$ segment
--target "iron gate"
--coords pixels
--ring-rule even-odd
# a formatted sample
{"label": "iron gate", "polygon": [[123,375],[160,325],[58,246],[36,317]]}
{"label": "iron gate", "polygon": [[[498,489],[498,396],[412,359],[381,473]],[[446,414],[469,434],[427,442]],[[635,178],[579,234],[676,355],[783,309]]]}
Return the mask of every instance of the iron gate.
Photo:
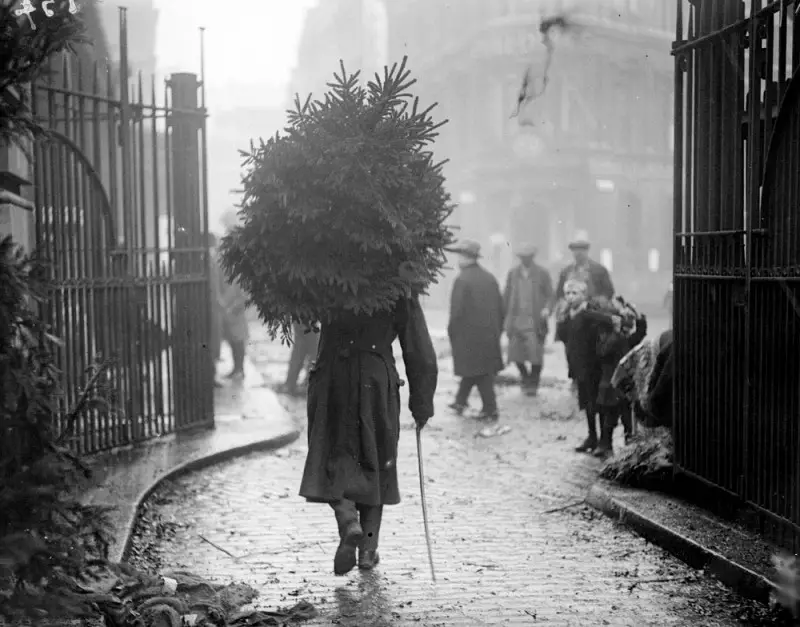
{"label": "iron gate", "polygon": [[677,470],[716,487],[755,508],[769,537],[796,551],[800,545],[800,273],[800,19],[797,0],[771,2],[731,0],[678,0],[677,34],[673,49],[675,60],[675,272],[674,313],[675,389],[675,460]]}
{"label": "iron gate", "polygon": [[118,447],[195,426],[213,424],[213,360],[208,347],[210,325],[205,136],[205,102],[198,103],[198,78],[191,74],[173,75],[164,89],[161,104],[154,78],[146,84],[140,72],[135,81],[128,75],[126,10],[120,9],[120,69],[101,68],[83,55],[64,54],[45,79],[32,86],[33,114],[49,128],[49,136],[35,145],[34,168],[37,244],[52,264],[55,282],[45,314],[63,343],[58,360],[64,376],[63,410],[73,405],[91,363],[110,359],[109,382],[117,392],[119,412],[93,415],[76,425],[71,444],[79,452],[93,452]]}

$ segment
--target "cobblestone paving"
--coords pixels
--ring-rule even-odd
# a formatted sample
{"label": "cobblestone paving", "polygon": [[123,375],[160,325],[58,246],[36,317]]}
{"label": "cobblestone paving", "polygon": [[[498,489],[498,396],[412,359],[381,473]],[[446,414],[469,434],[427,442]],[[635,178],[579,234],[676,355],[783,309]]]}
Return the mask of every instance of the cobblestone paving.
{"label": "cobblestone paving", "polygon": [[[402,504],[386,509],[381,539],[382,563],[374,573],[334,577],[331,562],[338,539],[332,512],[327,506],[306,503],[296,495],[306,450],[304,440],[272,454],[258,454],[186,476],[156,493],[136,541],[151,565],[190,570],[213,579],[246,581],[261,590],[258,607],[288,605],[305,598],[319,609],[320,617],[308,625],[374,626],[395,625],[625,625],[685,625],[734,626],[743,606],[721,586],[580,503],[596,475],[600,462],[571,451],[583,433],[580,421],[566,419],[573,405],[564,382],[550,378],[539,399],[525,399],[513,387],[503,390],[499,401],[511,433],[494,439],[475,438],[476,425],[469,420],[448,415],[444,409],[456,386],[445,363],[437,412],[423,436],[429,506],[438,584],[431,583],[424,538],[412,420],[405,414],[400,457]],[[551,356],[551,372],[564,373],[557,350]],[[165,536],[153,529],[173,530]]]}

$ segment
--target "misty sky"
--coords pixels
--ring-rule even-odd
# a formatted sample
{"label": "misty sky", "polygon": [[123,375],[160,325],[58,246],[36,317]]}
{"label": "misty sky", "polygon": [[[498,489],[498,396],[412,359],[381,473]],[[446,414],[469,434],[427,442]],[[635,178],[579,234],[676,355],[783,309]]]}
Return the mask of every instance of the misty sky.
{"label": "misty sky", "polygon": [[226,108],[245,98],[251,107],[263,104],[282,104],[283,91],[295,62],[304,13],[316,0],[212,0],[154,0],[159,12],[159,19],[156,49],[160,73],[168,73],[172,70],[199,71],[199,38],[197,27],[206,27],[206,70],[209,101],[220,107]]}

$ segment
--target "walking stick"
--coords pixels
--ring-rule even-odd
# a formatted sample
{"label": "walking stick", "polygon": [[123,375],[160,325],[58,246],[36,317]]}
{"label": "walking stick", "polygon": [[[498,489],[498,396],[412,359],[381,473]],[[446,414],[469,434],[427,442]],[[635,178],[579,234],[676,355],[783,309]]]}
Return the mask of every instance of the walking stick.
{"label": "walking stick", "polygon": [[427,511],[424,480],[423,459],[421,441],[421,428],[417,426],[416,433],[416,438],[418,457],[418,463],[420,487],[424,526],[432,581],[436,582],[433,560],[431,539]]}

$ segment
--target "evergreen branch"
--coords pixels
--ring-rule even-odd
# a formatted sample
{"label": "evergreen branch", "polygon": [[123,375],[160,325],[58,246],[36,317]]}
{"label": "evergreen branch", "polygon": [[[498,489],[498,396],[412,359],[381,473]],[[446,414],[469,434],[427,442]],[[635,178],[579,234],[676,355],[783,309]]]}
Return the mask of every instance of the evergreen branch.
{"label": "evergreen branch", "polygon": [[75,423],[80,416],[84,414],[91,399],[97,388],[97,383],[102,375],[106,373],[110,365],[110,361],[105,361],[98,366],[87,384],[81,391],[80,395],[74,406],[68,413],[66,417],[66,424],[63,430],[56,439],[55,443],[58,447],[63,444],[67,436],[72,435]]}

